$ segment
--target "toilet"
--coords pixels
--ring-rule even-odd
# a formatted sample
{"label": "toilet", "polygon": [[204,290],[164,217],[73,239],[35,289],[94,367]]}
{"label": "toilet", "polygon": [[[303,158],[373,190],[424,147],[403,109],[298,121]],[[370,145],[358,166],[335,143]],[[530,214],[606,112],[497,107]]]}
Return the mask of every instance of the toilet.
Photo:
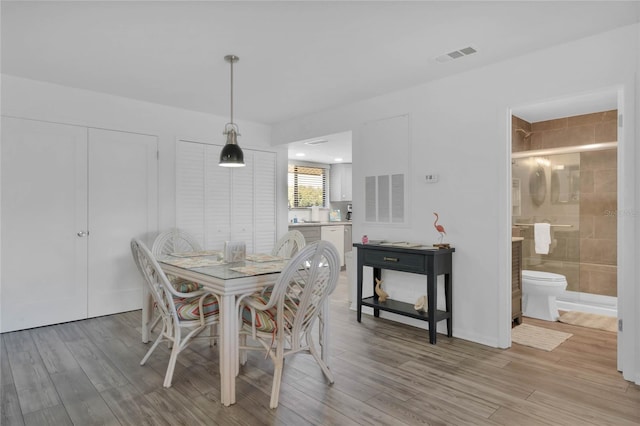
{"label": "toilet", "polygon": [[566,277],[562,275],[548,272],[527,270],[522,270],[522,291],[523,297],[522,304],[524,316],[550,321],[558,321],[559,315],[556,300],[557,296],[563,294],[567,286]]}

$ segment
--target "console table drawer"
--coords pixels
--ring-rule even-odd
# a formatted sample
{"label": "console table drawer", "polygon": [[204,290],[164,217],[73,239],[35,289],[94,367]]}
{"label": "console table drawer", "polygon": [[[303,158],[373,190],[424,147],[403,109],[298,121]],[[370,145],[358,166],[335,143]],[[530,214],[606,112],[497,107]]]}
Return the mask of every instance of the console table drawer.
{"label": "console table drawer", "polygon": [[418,273],[426,273],[425,260],[425,255],[417,254],[394,252],[390,252],[375,250],[368,250],[364,252],[364,264],[369,266],[382,268],[385,269],[392,269]]}

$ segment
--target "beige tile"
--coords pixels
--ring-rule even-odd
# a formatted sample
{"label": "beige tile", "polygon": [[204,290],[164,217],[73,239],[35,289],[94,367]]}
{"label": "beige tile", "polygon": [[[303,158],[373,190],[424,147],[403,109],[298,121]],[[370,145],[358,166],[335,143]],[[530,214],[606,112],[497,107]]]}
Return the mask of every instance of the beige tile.
{"label": "beige tile", "polygon": [[540,132],[542,139],[542,149],[546,149],[553,148],[569,146],[568,141],[568,128],[561,128],[563,129],[552,130],[548,131]]}
{"label": "beige tile", "polygon": [[594,170],[594,193],[617,193],[617,169],[603,169],[601,170]]}
{"label": "beige tile", "polygon": [[579,269],[576,265],[576,267],[564,267],[561,274],[565,276],[567,281],[567,290],[572,291],[580,291],[581,282],[580,277]]}
{"label": "beige tile", "polygon": [[550,120],[532,123],[531,127],[534,132],[554,130],[564,128],[566,128],[568,124],[568,118],[562,118],[558,119]]}
{"label": "beige tile", "polygon": [[603,239],[581,239],[580,244],[580,256],[581,262],[588,263],[592,263],[602,265],[617,265],[617,245],[615,240]]}
{"label": "beige tile", "polygon": [[[567,240],[563,238],[559,238],[555,237],[550,248],[550,251],[546,258],[562,261],[567,260]],[[555,247],[554,245],[555,242]]]}
{"label": "beige tile", "polygon": [[617,149],[608,149],[606,150],[596,151],[582,152],[580,156],[580,165],[581,173],[585,170],[608,169],[615,169],[617,166]]}
{"label": "beige tile", "polygon": [[602,216],[617,210],[617,193],[585,193],[581,194],[580,207],[580,214],[583,215]]}
{"label": "beige tile", "polygon": [[600,123],[604,121],[606,116],[606,112],[594,112],[596,113],[585,114],[576,116],[568,117],[568,127],[580,126],[587,125],[594,125]]}
{"label": "beige tile", "polygon": [[531,150],[530,141],[531,137],[525,138],[523,134],[515,131],[512,135],[512,152],[518,152]]}
{"label": "beige tile", "polygon": [[593,238],[595,235],[595,216],[582,214],[580,216],[580,238]]}
{"label": "beige tile", "polygon": [[586,194],[594,192],[594,175],[593,171],[589,170],[580,170],[580,190],[581,194]]}
{"label": "beige tile", "polygon": [[587,125],[585,126],[569,127],[567,130],[567,140],[565,146],[576,146],[580,145],[591,144],[595,142],[595,126],[591,125]]}
{"label": "beige tile", "polygon": [[543,142],[544,138],[543,136],[544,132],[538,132],[540,133],[533,132],[535,133],[532,133],[529,139],[530,140],[529,145],[531,150],[543,149]]}
{"label": "beige tile", "polygon": [[594,230],[593,236],[598,239],[610,239],[617,240],[617,217],[614,215],[604,215],[602,216],[593,216]]}
{"label": "beige tile", "polygon": [[519,128],[523,129],[527,131],[531,131],[531,123],[530,123],[523,119],[514,115],[512,117],[512,128],[514,129]]}
{"label": "beige tile", "polygon": [[592,294],[596,294],[617,297],[617,266],[607,266],[582,263],[580,266],[580,282],[579,291]]}
{"label": "beige tile", "polygon": [[617,141],[617,121],[609,121],[595,125],[595,143],[610,142]]}
{"label": "beige tile", "polygon": [[567,255],[567,260],[571,261],[580,262],[580,239],[573,238],[567,240],[567,246],[566,248],[567,252],[566,257]]}
{"label": "beige tile", "polygon": [[610,111],[605,111],[603,114],[603,121],[615,121],[617,124],[618,118],[618,111],[616,110],[608,110]]}

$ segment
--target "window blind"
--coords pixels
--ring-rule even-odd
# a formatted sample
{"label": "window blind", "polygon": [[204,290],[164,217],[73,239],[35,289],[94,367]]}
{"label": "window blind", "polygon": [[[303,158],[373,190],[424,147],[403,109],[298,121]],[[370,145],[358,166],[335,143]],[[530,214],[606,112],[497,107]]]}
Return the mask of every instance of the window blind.
{"label": "window blind", "polygon": [[326,206],[327,188],[327,169],[320,167],[306,166],[293,164],[289,164],[288,169],[288,194],[289,206],[293,208],[317,206]]}

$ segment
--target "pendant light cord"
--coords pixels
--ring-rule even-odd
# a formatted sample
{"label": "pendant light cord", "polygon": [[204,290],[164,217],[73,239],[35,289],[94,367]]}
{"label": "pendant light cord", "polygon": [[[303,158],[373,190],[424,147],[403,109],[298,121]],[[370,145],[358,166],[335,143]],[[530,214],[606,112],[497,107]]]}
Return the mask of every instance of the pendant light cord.
{"label": "pendant light cord", "polygon": [[233,119],[234,107],[234,96],[233,89],[234,83],[233,66],[236,61],[238,63],[239,57],[232,55],[227,55],[224,59],[230,63],[230,108],[231,106],[230,115],[231,120],[230,125],[235,126]]}

